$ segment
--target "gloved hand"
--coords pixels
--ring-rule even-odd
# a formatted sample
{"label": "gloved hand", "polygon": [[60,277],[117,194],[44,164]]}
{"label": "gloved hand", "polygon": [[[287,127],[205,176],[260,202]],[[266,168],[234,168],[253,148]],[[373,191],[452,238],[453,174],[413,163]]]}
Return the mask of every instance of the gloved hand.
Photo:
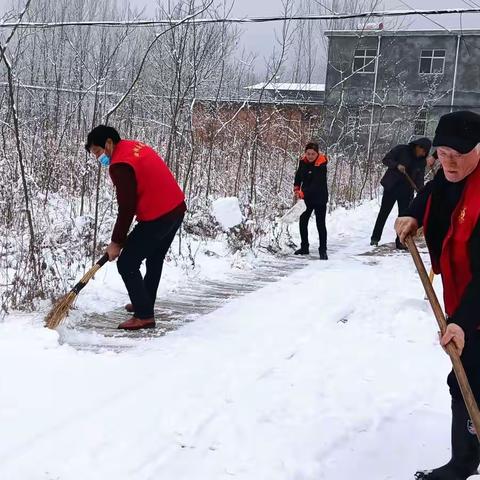
{"label": "gloved hand", "polygon": [[304,193],[299,187],[295,187],[294,190],[294,194],[297,199],[303,199],[304,197]]}

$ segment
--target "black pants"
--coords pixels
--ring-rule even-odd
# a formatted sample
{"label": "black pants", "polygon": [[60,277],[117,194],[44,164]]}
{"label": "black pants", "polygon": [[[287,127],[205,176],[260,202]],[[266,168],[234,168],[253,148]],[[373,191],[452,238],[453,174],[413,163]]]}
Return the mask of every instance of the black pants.
{"label": "black pants", "polygon": [[325,221],[326,218],[327,204],[320,204],[322,205],[308,206],[304,213],[300,217],[300,224],[299,222],[302,247],[309,247],[308,234],[308,223],[313,211],[315,212],[316,222],[319,238],[319,250],[326,253],[327,247],[327,233]]}
{"label": "black pants", "polygon": [[[465,371],[474,395],[478,403],[480,403],[480,331],[477,330],[466,338],[465,345],[461,358]],[[452,399],[462,400],[461,392],[455,375],[453,369],[448,376],[447,381]]]}
{"label": "black pants", "polygon": [[[134,309],[134,317],[141,319],[153,318],[154,314],[154,305],[161,276],[165,257],[183,220],[183,213],[171,218],[162,218],[148,222],[139,222],[128,236],[125,248],[122,251],[117,263],[118,270],[124,282]],[[140,270],[141,262],[146,258],[146,273],[143,279]]]}
{"label": "black pants", "polygon": [[[453,370],[452,370],[447,380],[452,398],[452,431],[451,435],[452,447],[452,458],[448,464],[457,472],[458,476],[451,478],[467,478],[475,472],[480,462],[480,453],[479,444],[471,421],[463,399],[459,385]],[[480,357],[479,353],[480,345],[480,331],[477,330],[466,338],[465,346],[461,358],[468,380],[478,405],[480,398]]]}
{"label": "black pants", "polygon": [[413,197],[413,193],[411,190],[403,188],[395,188],[390,190],[384,190],[380,210],[375,225],[371,238],[373,240],[378,242],[381,239],[384,227],[389,215],[391,212],[395,203],[398,203],[398,210],[399,216],[404,214],[408,207]]}

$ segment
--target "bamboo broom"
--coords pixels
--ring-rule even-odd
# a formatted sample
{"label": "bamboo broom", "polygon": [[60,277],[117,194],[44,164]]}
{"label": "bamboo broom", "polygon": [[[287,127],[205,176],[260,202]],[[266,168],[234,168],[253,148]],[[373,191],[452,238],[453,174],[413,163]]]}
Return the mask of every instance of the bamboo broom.
{"label": "bamboo broom", "polygon": [[89,281],[104,264],[108,262],[109,258],[108,254],[106,252],[97,262],[68,293],[59,298],[45,318],[45,326],[51,329],[57,328],[63,321],[67,315],[80,291],[84,288]]}

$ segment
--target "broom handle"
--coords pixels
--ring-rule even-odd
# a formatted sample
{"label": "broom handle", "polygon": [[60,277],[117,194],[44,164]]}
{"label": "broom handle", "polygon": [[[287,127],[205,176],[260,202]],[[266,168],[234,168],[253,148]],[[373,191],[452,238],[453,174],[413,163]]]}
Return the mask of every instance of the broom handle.
{"label": "broom handle", "polygon": [[81,279],[72,289],[71,291],[77,294],[85,287],[88,282],[103,265],[109,261],[109,257],[107,253],[105,253],[93,266]]}
{"label": "broom handle", "polygon": [[[452,342],[449,342],[446,346],[446,350],[451,360],[453,367],[466,407],[475,429],[477,437],[480,442],[480,412],[466,375],[462,362]],[[409,236],[404,240],[410,252],[418,272],[438,324],[442,335],[443,335],[446,329],[447,325],[446,319],[430,280],[413,238]]]}
{"label": "broom handle", "polygon": [[413,187],[414,191],[418,193],[419,190],[417,186],[408,173],[406,171],[402,173],[405,175],[405,176],[407,180],[410,184]]}

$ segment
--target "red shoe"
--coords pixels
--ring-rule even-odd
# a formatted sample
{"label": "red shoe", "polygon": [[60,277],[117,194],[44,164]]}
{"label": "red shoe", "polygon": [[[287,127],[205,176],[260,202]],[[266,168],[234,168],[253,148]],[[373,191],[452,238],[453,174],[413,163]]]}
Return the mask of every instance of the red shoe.
{"label": "red shoe", "polygon": [[154,318],[143,319],[139,319],[135,317],[131,317],[130,319],[126,321],[119,324],[118,329],[131,330],[137,330],[147,328],[155,328],[156,324]]}
{"label": "red shoe", "polygon": [[130,313],[134,313],[134,308],[132,304],[130,303],[128,304],[126,304],[124,308],[125,308],[126,311]]}

